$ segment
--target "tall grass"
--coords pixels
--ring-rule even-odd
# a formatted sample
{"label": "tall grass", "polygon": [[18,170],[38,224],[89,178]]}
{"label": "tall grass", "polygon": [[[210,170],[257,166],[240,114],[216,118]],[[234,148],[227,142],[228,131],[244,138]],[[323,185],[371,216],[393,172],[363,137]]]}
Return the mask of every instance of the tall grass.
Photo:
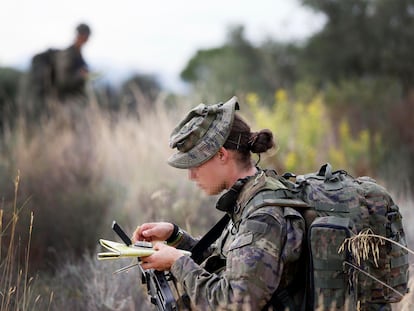
{"label": "tall grass", "polygon": [[[16,231],[20,220],[22,210],[24,206],[18,207],[17,202],[19,183],[19,175],[17,175],[14,184],[14,199],[12,202],[12,213],[10,218],[6,220],[4,216],[4,205],[0,210],[0,303],[0,310],[32,310],[41,297],[33,295],[34,279],[29,276],[30,252],[31,247],[30,243],[32,235],[34,217],[32,213],[30,216],[30,222],[26,233],[28,238],[27,244],[23,244]],[[24,248],[24,258],[19,257],[21,253],[17,250]],[[3,245],[5,249],[5,254],[3,251]]]}
{"label": "tall grass", "polygon": [[172,109],[166,109],[162,102],[153,104],[153,109],[141,113],[138,119],[135,114],[126,114],[114,115],[100,108],[92,103],[85,107],[71,110],[58,108],[53,115],[33,126],[22,120],[18,126],[4,136],[4,142],[7,158],[3,160],[3,167],[7,168],[6,175],[19,168],[22,175],[22,195],[31,197],[27,210],[33,210],[38,224],[35,229],[33,261],[42,266],[53,267],[60,254],[71,251],[80,256],[85,249],[93,250],[98,236],[103,233],[110,234],[110,222],[115,218],[130,230],[139,223],[155,219],[171,219],[188,228],[191,224],[196,234],[203,231],[197,228],[211,224],[216,218],[214,212],[201,219],[197,218],[190,207],[194,210],[205,200],[191,183],[183,182],[186,178],[186,171],[170,168],[165,162],[171,152],[168,143],[169,133],[188,108],[185,103]]}
{"label": "tall grass", "polygon": [[[137,270],[124,275],[111,275],[113,271],[128,263],[98,263],[95,259],[98,238],[118,239],[109,227],[115,218],[131,233],[135,226],[145,221],[169,219],[195,234],[201,234],[219,218],[219,213],[213,209],[200,211],[204,203],[213,199],[206,197],[186,180],[186,171],[170,168],[165,162],[171,152],[168,143],[169,132],[193,103],[187,102],[167,110],[164,102],[153,103],[152,109],[134,114],[122,113],[115,115],[91,103],[84,107],[58,107],[47,117],[34,124],[21,118],[14,128],[4,133],[1,142],[3,152],[0,156],[0,189],[6,200],[12,193],[7,181],[13,171],[19,169],[21,173],[20,196],[16,198],[16,206],[25,197],[29,198],[21,212],[20,222],[16,223],[12,236],[18,238],[21,243],[30,244],[32,251],[27,261],[30,266],[27,275],[36,281],[37,306],[42,310],[125,310],[140,309],[148,299],[142,299]],[[31,239],[24,234],[31,224],[26,220],[31,211],[34,215],[35,222]],[[13,263],[20,265],[26,262],[21,259],[25,252],[18,248]],[[4,218],[12,217],[14,211],[9,207],[2,210]]]}

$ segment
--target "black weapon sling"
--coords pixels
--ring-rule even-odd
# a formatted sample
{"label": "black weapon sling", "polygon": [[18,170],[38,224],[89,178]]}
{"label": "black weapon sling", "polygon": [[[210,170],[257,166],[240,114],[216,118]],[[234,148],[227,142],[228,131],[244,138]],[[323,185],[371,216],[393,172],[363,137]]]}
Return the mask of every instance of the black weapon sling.
{"label": "black weapon sling", "polygon": [[204,236],[199,240],[191,250],[191,257],[198,265],[204,260],[203,255],[210,245],[217,240],[229,222],[230,216],[226,213]]}

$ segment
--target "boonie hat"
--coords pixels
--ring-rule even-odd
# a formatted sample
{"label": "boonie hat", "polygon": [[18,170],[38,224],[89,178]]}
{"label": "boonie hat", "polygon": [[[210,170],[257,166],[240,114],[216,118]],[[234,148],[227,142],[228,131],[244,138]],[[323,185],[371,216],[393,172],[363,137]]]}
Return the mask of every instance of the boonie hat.
{"label": "boonie hat", "polygon": [[198,166],[211,159],[224,144],[228,138],[233,123],[235,111],[239,109],[237,98],[235,96],[226,102],[208,106],[200,103],[197,107],[193,108],[171,133],[169,143],[171,148],[175,148],[179,151],[172,155],[168,160],[168,164],[177,168],[186,169]]}

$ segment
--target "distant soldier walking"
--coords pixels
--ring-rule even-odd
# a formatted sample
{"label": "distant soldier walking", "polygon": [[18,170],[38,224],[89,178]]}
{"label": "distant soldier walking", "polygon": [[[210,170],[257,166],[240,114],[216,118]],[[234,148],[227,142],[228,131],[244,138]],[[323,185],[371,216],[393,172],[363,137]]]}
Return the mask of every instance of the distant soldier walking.
{"label": "distant soldier walking", "polygon": [[34,117],[47,113],[60,102],[73,101],[84,102],[86,97],[86,84],[89,72],[88,66],[82,54],[82,49],[89,39],[91,33],[91,29],[87,24],[81,23],[76,28],[76,32],[74,40],[70,46],[63,50],[52,48],[37,54],[32,58],[31,67],[29,73],[29,93],[30,97],[26,104],[25,110],[29,113],[29,116]]}
{"label": "distant soldier walking", "polygon": [[56,65],[56,74],[55,72],[57,96],[62,100],[72,96],[85,95],[85,87],[89,72],[87,64],[82,55],[82,49],[89,39],[91,32],[90,27],[87,25],[82,23],[77,26],[75,39],[73,44],[66,49],[58,52],[55,59]]}

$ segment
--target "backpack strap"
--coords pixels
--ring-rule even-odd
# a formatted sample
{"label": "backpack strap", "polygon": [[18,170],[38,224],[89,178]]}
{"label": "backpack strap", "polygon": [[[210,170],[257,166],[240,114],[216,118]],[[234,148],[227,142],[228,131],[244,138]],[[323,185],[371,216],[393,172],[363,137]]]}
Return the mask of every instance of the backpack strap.
{"label": "backpack strap", "polygon": [[252,205],[256,208],[260,208],[266,206],[293,207],[291,208],[300,209],[309,208],[309,205],[305,202],[303,200],[297,199],[290,195],[290,191],[287,189],[271,190],[267,190],[262,191],[255,196],[247,205]]}
{"label": "backpack strap", "polygon": [[225,227],[226,227],[230,220],[230,216],[226,213],[205,235],[201,238],[191,250],[191,258],[198,264],[200,264],[204,258],[203,259],[203,254],[206,249],[215,241],[216,241],[223,231]]}
{"label": "backpack strap", "polygon": [[[284,215],[295,215],[298,217],[303,217],[306,224],[306,211],[313,211],[307,203],[294,197],[288,187],[275,190],[265,189],[255,195],[248,203],[246,207],[247,211],[255,210],[269,206],[274,206],[284,208],[292,208],[291,212]],[[276,290],[272,295],[271,299],[267,303],[262,310],[276,310],[299,311],[309,310],[307,300],[306,301],[308,287],[303,287],[303,278],[296,277],[285,288]],[[307,285],[309,275],[308,271],[309,267],[307,258],[302,257],[303,264],[299,266],[302,268],[298,275],[305,276],[306,280],[305,282]],[[304,290],[304,300],[299,307],[293,298],[300,290]],[[307,243],[305,239],[303,243]]]}

